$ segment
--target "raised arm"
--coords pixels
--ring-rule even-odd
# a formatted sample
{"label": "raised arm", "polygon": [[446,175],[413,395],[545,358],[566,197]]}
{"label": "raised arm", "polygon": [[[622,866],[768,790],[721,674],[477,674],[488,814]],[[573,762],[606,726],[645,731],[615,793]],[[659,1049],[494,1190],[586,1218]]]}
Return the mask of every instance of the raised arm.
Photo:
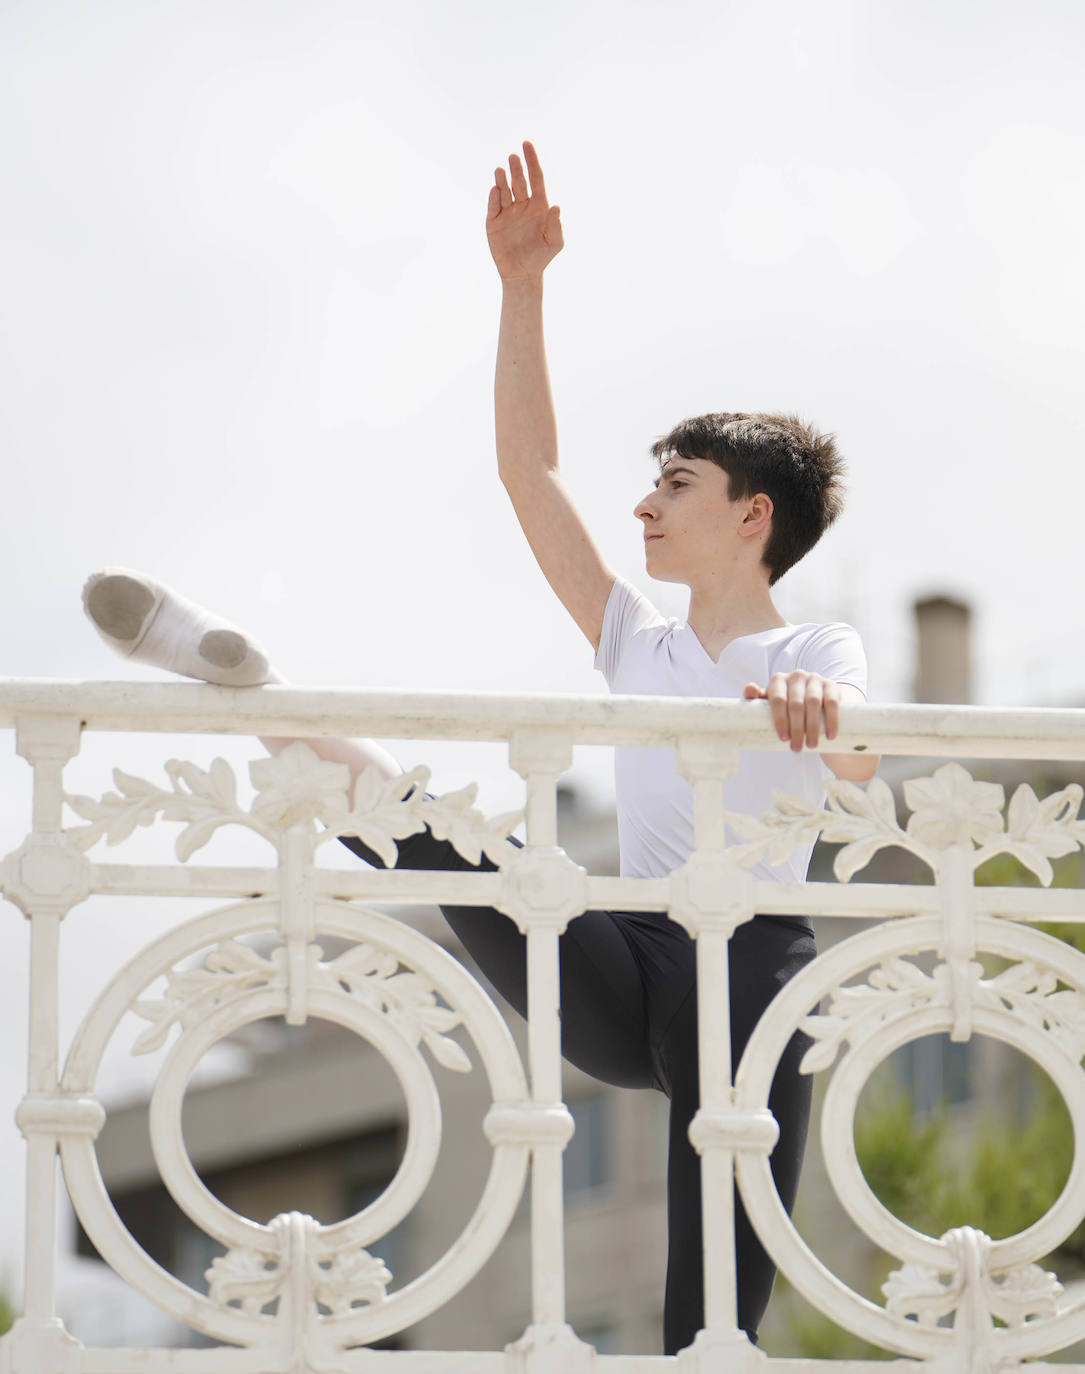
{"label": "raised arm", "polygon": [[524,143],[524,160],[512,155],[507,176],[504,168],[497,168],[488,203],[487,236],[503,289],[495,384],[496,438],[499,474],[536,559],[546,579],[593,647],[598,649],[604,610],[615,577],[598,552],[559,474],[556,424],[546,361],[542,313],[543,273],[563,245],[559,208],[548,203],[541,167],[532,144]]}

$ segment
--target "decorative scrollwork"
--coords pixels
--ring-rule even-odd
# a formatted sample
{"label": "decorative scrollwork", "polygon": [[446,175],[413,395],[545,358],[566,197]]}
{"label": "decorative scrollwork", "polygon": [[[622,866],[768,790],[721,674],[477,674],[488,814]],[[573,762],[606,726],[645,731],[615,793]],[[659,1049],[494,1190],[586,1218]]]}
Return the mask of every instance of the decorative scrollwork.
{"label": "decorative scrollwork", "polygon": [[990,1270],[990,1238],[970,1228],[958,1228],[942,1237],[953,1266],[944,1280],[935,1268],[909,1263],[892,1272],[883,1287],[887,1310],[903,1317],[914,1317],[921,1325],[934,1326],[943,1317],[962,1309],[967,1301],[978,1308],[986,1326],[993,1316],[1011,1326],[1021,1326],[1031,1317],[1056,1316],[1059,1297],[1064,1289],[1054,1274],[1035,1264],[1020,1266],[1000,1276]]}
{"label": "decorative scrollwork", "polygon": [[[359,943],[332,961],[322,962],[320,945],[310,944],[307,949],[309,987],[342,991],[389,1019],[411,1045],[424,1044],[442,1066],[457,1072],[470,1072],[471,1062],[462,1047],[445,1033],[462,1023],[458,1012],[439,1004],[435,991],[416,971],[402,970],[399,956],[372,943]],[[162,1047],[174,1023],[186,1028],[203,1019],[210,1011],[259,987],[287,987],[287,949],[280,943],[267,958],[251,946],[236,940],[225,940],[209,953],[200,967],[170,972],[164,997],[138,1001],[133,1009],[152,1024],[136,1039],[131,1052],[144,1055]]]}
{"label": "decorative scrollwork", "polygon": [[251,829],[275,845],[283,832],[295,826],[324,827],[315,839],[318,845],[343,835],[357,836],[391,868],[397,860],[396,842],[429,828],[436,838],[448,840],[470,863],[478,863],[484,854],[499,866],[518,852],[508,837],[523,812],[504,813],[489,819],[475,807],[476,784],[435,797],[425,792],[431,772],[420,766],[389,781],[372,767],[359,774],[351,796],[349,768],[320,759],[309,746],[297,740],[276,756],[251,762],[249,770],[256,797],[247,811],[238,804],[236,778],[232,768],[220,757],[205,771],[186,761],[170,760],[165,764],[171,790],[115,769],[112,777],[117,790],[98,797],[66,796],[67,805],[87,823],[64,832],[84,852],[102,840],[113,846],[159,818],[185,824],[176,842],[177,858],[184,863],[222,827],[233,824]]}
{"label": "decorative scrollwork", "polygon": [[833,995],[828,1012],[805,1017],[800,1028],[815,1041],[802,1059],[800,1072],[814,1073],[831,1067],[844,1043],[857,1044],[891,1018],[908,1014],[926,1005],[948,1005],[950,994],[949,970],[947,964],[939,964],[930,975],[909,960],[891,957],[870,973],[865,984],[839,986]]}
{"label": "decorative scrollwork", "polygon": [[357,1308],[387,1301],[387,1287],[394,1277],[383,1260],[363,1248],[322,1259],[313,1244],[318,1227],[312,1218],[294,1215],[276,1218],[268,1229],[267,1247],[233,1249],[214,1260],[205,1274],[210,1300],[223,1308],[236,1304],[246,1316],[258,1316],[292,1287],[293,1277],[290,1249],[301,1239],[306,1294],[310,1307],[327,1309],[332,1315],[344,1315]]}
{"label": "decorative scrollwork", "polygon": [[990,980],[978,980],[975,994],[976,1004],[997,1008],[1002,1006],[1023,1023],[1047,1032],[1064,1051],[1072,1062],[1079,1063],[1085,1056],[1085,995],[1071,988],[1059,988],[1059,976],[1052,970],[1042,969],[1030,961],[1012,965]]}
{"label": "decorative scrollwork", "polygon": [[741,867],[750,868],[763,859],[772,865],[783,861],[798,844],[810,844],[820,835],[827,841],[841,843],[846,847],[835,857],[834,870],[841,881],[846,881],[884,847],[897,846],[928,856],[917,849],[897,822],[893,794],[885,782],[875,777],[865,788],[839,779],[826,783],[827,809],[807,799],[793,797],[774,790],[772,796],[777,809],[759,818],[727,813],[728,825],[752,842],[734,847],[728,852]]}
{"label": "decorative scrollwork", "polygon": [[284,946],[279,946],[268,959],[248,945],[233,939],[222,942],[207,955],[201,967],[181,971],[173,970],[168,977],[165,994],[162,998],[139,1000],[132,1009],[152,1025],[134,1041],[132,1054],[149,1054],[162,1047],[174,1023],[186,1029],[200,1021],[212,1010],[254,988],[284,982]]}
{"label": "decorative scrollwork", "polygon": [[967,850],[972,871],[997,854],[1012,854],[1047,887],[1054,877],[1050,861],[1085,846],[1085,822],[1077,819],[1084,789],[1074,783],[1040,800],[1028,784],[1021,784],[1013,794],[1004,820],[1005,791],[1001,785],[976,780],[958,763],[948,763],[927,778],[911,779],[902,784],[905,798],[912,812],[904,829],[898,822],[892,790],[877,777],[864,787],[837,778],[826,781],[827,807],[774,790],[775,810],[757,818],[728,812],[728,825],[747,842],[730,848],[731,857],[742,867],[751,868],[760,861],[778,865],[799,845],[810,844],[818,837],[843,846],[834,861],[834,875],[845,883],[881,849],[892,846],[909,851],[937,873],[942,853],[953,846]]}
{"label": "decorative scrollwork", "polygon": [[[262,895],[204,914],[161,936],[114,977],[76,1034],[62,1080],[63,1102],[90,1101],[104,1056],[125,1019],[135,1009],[144,1019],[138,1050],[167,1049],[148,1110],[151,1146],[164,1184],[185,1215],[226,1252],[207,1271],[208,1290],[167,1276],[130,1234],[115,1211],[85,1202],[104,1191],[92,1131],[64,1129],[60,1149],[77,1211],[99,1249],[109,1249],[117,1273],[170,1315],[225,1344],[241,1347],[296,1340],[308,1367],[338,1368],[336,1351],[374,1343],[421,1320],[473,1277],[490,1257],[516,1211],[535,1134],[487,1137],[493,1153],[481,1195],[465,1229],[428,1269],[397,1287],[381,1252],[383,1239],[402,1223],[430,1184],[441,1147],[441,1095],[433,1060],[457,1071],[480,1071],[499,1118],[530,1100],[530,1090],[511,1033],[487,995],[452,956],[403,922],[339,899],[317,899],[311,925],[321,941],[335,940],[339,958],[324,957],[319,943],[282,941],[277,899]],[[283,1214],[268,1225],[238,1214],[208,1190],[187,1153],[182,1128],[184,1096],[196,1067],[210,1048],[247,1024],[286,1014],[290,973],[305,980],[313,1016],[355,1033],[381,1056],[401,1086],[408,1126],[401,1159],[388,1186],[351,1216],[326,1226],[300,1213]]]}
{"label": "decorative scrollwork", "polygon": [[[975,917],[974,949],[999,958],[999,972],[987,974],[978,959],[921,963],[945,948],[943,920],[940,914],[902,919],[852,936],[813,961],[778,993],[747,1045],[735,1078],[735,1105],[751,1114],[766,1108],[779,1052],[798,1028],[814,1039],[800,1067],[807,1073],[831,1068],[823,1099],[821,1138],[827,1174],[835,1194],[862,1232],[898,1263],[884,1289],[884,1308],[840,1284],[823,1308],[835,1321],[892,1351],[974,1374],[993,1374],[1064,1347],[1076,1339],[1085,1313],[1080,1302],[1060,1303],[1059,1279],[1040,1266],[1080,1225],[1085,1207],[1080,1150],[1059,1196],[1031,1225],[995,1240],[966,1225],[936,1238],[916,1230],[886,1208],[864,1176],[853,1141],[857,1105],[871,1075],[890,1054],[920,1036],[950,1032],[954,1023],[955,973],[963,974],[975,1033],[1023,1051],[1054,1082],[1070,1116],[1076,1143],[1085,1138],[1085,1103],[1080,1088],[1085,1042],[1085,956],[1063,942],[1022,923],[985,915]],[[748,1213],[783,1273],[811,1300],[827,1290],[828,1269],[805,1245],[782,1209],[767,1159],[750,1152],[737,1152],[734,1164]],[[825,998],[827,1015],[808,1015]]]}
{"label": "decorative scrollwork", "polygon": [[[870,973],[866,983],[839,986],[834,992],[828,1012],[805,1017],[801,1028],[815,1041],[801,1062],[802,1073],[815,1073],[831,1066],[844,1043],[858,1044],[886,1022],[927,1007],[952,1006],[955,991],[949,963],[941,962],[929,974],[912,962],[898,957],[887,959]],[[1011,1011],[1018,1019],[1048,1033],[1075,1064],[1085,1057],[1085,996],[1072,989],[1059,990],[1057,974],[1029,962],[1016,963],[988,980],[980,963],[971,960],[966,966],[973,1006]]]}
{"label": "decorative scrollwork", "polygon": [[115,769],[112,776],[118,791],[106,793],[99,799],[81,796],[65,796],[66,803],[89,824],[70,828],[64,833],[82,850],[87,850],[104,838],[108,845],[116,845],[129,837],[137,828],[150,826],[160,814],[166,820],[187,823],[176,843],[177,858],[184,863],[220,826],[231,823],[247,825],[272,839],[272,835],[237,806],[235,773],[223,759],[215,759],[207,773],[193,764],[171,759],[164,766],[173,788],[167,792],[153,783]]}

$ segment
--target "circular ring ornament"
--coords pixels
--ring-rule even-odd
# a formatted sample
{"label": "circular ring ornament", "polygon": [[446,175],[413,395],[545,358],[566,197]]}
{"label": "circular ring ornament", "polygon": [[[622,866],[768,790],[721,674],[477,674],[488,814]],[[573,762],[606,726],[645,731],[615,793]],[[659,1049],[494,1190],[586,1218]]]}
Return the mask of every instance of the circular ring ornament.
{"label": "circular ring ornament", "polygon": [[[877,1199],[860,1171],[854,1145],[854,1111],[863,1087],[877,1064],[906,1042],[953,1027],[953,1008],[932,998],[930,1003],[887,1012],[872,1029],[865,1027],[833,1070],[823,1105],[822,1131],[826,1166],[838,1198],[861,1230],[879,1246],[907,1263],[946,1273],[958,1267],[948,1242],[910,1229]],[[767,1156],[739,1151],[734,1159],[746,1211],[779,1268],[812,1304],[853,1333],[905,1356],[928,1358],[946,1353],[955,1342],[954,1328],[920,1324],[865,1299],[834,1276],[806,1244],[779,1201]],[[1044,1013],[1040,996],[1031,996],[1032,1014],[1024,1021],[995,990],[972,1003],[973,1028],[1023,1051],[1050,1075],[1064,1097],[1073,1123],[1075,1151],[1069,1179],[1051,1209],[1024,1231],[989,1244],[988,1271],[1005,1272],[1047,1254],[1075,1229],[1085,1215],[1085,1103],[1080,1034],[1067,1037]],[[737,1111],[765,1109],[779,1058],[815,1005],[849,979],[901,955],[940,948],[945,928],[938,916],[897,920],[839,943],[802,970],[777,994],[749,1040],[734,1081]],[[980,916],[976,922],[976,949],[1049,971],[1079,994],[1085,992],[1085,956],[1053,937],[1006,920]],[[1001,1358],[1017,1360],[1057,1351],[1085,1337],[1084,1300],[1052,1317],[1039,1317],[991,1332]]]}
{"label": "circular ring ornament", "polygon": [[[432,1175],[441,1144],[441,1106],[434,1079],[421,1053],[390,1025],[388,1018],[359,1005],[348,993],[309,992],[309,1015],[339,1024],[372,1044],[392,1067],[404,1091],[407,1107],[408,1136],[402,1162],[384,1192],[357,1215],[319,1229],[322,1250],[366,1245],[383,1236],[406,1217],[425,1190]],[[268,1228],[240,1217],[210,1192],[197,1173],[184,1146],[182,1123],[183,1097],[192,1073],[207,1050],[239,1027],[261,1019],[285,1015],[287,1002],[285,989],[263,989],[234,1000],[178,1037],[155,1085],[149,1106],[152,1147],[162,1180],[176,1202],[199,1227],[228,1249],[258,1248],[268,1243]]]}
{"label": "circular ring ornament", "polygon": [[[74,1208],[98,1251],[123,1279],[180,1322],[222,1341],[248,1346],[282,1342],[281,1321],[304,1321],[306,1349],[328,1351],[374,1342],[417,1321],[449,1300],[479,1271],[507,1230],[523,1190],[531,1143],[495,1137],[490,1169],[478,1204],[462,1235],[430,1268],[397,1291],[379,1292],[364,1280],[381,1264],[359,1248],[384,1234],[408,1213],[430,1180],[440,1143],[440,1102],[430,1067],[421,1055],[419,1026],[403,1008],[382,1006],[380,998],[353,995],[310,944],[305,1001],[311,1014],[342,1024],[373,1044],[389,1063],[404,1089],[409,1113],[407,1147],[394,1179],[382,1195],[354,1216],[325,1227],[292,1214],[264,1227],[229,1210],[205,1188],[189,1160],[180,1131],[183,1094],[193,1068],[207,1049],[243,1023],[284,1013],[288,994],[284,961],[280,978],[239,978],[208,1004],[206,1014],[191,1018],[170,1050],[151,1101],[152,1144],[166,1186],[193,1221],[240,1257],[242,1270],[251,1256],[266,1282],[268,1257],[275,1256],[285,1271],[277,1315],[262,1314],[267,1297],[231,1305],[238,1293],[217,1302],[184,1284],[155,1263],[127,1232],[107,1194],[92,1139],[68,1137],[61,1141],[61,1158]],[[530,1096],[522,1063],[505,1021],[485,992],[457,960],[430,940],[390,917],[338,901],[316,902],[316,931],[374,950],[411,971],[453,1011],[437,1010],[440,1025],[461,1024],[471,1037],[497,1109],[519,1109]],[[116,1027],[157,979],[170,975],[181,961],[247,935],[279,932],[279,905],[274,899],[254,899],[219,909],[171,930],[121,969],[95,1002],[73,1041],[61,1085],[66,1092],[90,1092]],[[348,1286],[356,1277],[359,1308],[348,1297],[329,1303],[319,1293],[321,1281],[345,1277]],[[310,1274],[304,1315],[297,1311],[297,1285],[287,1277],[301,1267]],[[299,1267],[296,1246],[310,1246]]]}

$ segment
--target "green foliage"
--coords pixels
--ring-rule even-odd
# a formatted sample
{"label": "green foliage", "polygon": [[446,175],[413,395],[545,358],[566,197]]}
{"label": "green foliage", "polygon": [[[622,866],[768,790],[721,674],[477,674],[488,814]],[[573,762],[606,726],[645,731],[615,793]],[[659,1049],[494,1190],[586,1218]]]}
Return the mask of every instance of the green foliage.
{"label": "green foliage", "polygon": [[[1033,1074],[1031,1097],[1034,1104],[1026,1128],[1018,1133],[1002,1123],[979,1121],[970,1149],[968,1169],[964,1171],[956,1189],[945,1197],[942,1216],[949,1226],[972,1225],[997,1239],[1023,1230],[1051,1207],[1062,1190],[1073,1162],[1073,1130],[1065,1104],[1050,1080],[1037,1072]],[[1081,1228],[1067,1243],[1067,1247],[1081,1249]]]}
{"label": "green foliage", "polygon": [[[965,1224],[997,1238],[1018,1233],[1044,1214],[1058,1198],[1072,1167],[1074,1144],[1069,1114],[1059,1092],[1045,1074],[1031,1065],[1022,1083],[1022,1100],[1029,1103],[1022,1125],[941,1110],[921,1115],[907,1092],[897,1086],[866,1093],[855,1119],[855,1144],[860,1166],[871,1188],[889,1210],[916,1229],[936,1237]],[[805,1357],[823,1359],[891,1358],[841,1329],[812,1309],[793,1316],[790,1331]],[[1037,879],[1013,855],[1001,854],[987,861],[974,873],[977,886],[1040,887]],[[1085,1222],[1044,1262],[1058,1271],[1085,1266]],[[1054,861],[1054,888],[1085,888],[1085,853],[1079,851]],[[1085,924],[1062,923],[1034,927],[1085,953]],[[872,1256],[865,1295],[881,1303],[881,1285],[891,1265]],[[988,977],[1006,962],[985,956]]]}
{"label": "green foliage", "polygon": [[[1027,1228],[1053,1205],[1067,1180],[1073,1159],[1073,1133],[1068,1111],[1053,1084],[1042,1073],[1034,1072],[1027,1093],[1033,1103],[1025,1129],[991,1119],[974,1119],[955,1132],[945,1110],[920,1118],[905,1091],[886,1092],[881,1101],[856,1116],[855,1142],[860,1165],[872,1189],[888,1208],[908,1224],[936,1237],[958,1226],[972,1226],[997,1239]],[[1085,1225],[1059,1249],[1064,1256],[1085,1257]]]}
{"label": "green foliage", "polygon": [[11,1328],[18,1315],[17,1311],[4,1293],[0,1291],[0,1335],[4,1334]]}
{"label": "green foliage", "polygon": [[856,1360],[893,1359],[892,1353],[869,1343],[837,1326],[827,1317],[811,1308],[792,1318],[790,1325],[790,1335],[804,1358],[828,1360],[852,1359]]}
{"label": "green foliage", "polygon": [[[994,886],[1003,887],[1026,886],[1037,888],[1041,886],[1037,878],[1013,855],[1004,853],[988,859],[976,869],[974,877],[976,886]],[[1055,888],[1080,888],[1083,884],[1083,853],[1078,851],[1052,861],[1054,875],[1050,887]]]}
{"label": "green foliage", "polygon": [[860,1105],[855,1122],[855,1145],[861,1169],[872,1190],[889,1210],[916,1229],[930,1233],[937,1226],[938,1200],[944,1181],[944,1145],[946,1126],[944,1114],[920,1117],[909,1094],[898,1088],[883,1091],[873,1106]]}
{"label": "green foliage", "polygon": [[[969,1225],[997,1238],[1016,1233],[1031,1224],[1053,1204],[1069,1176],[1073,1155],[1073,1133],[1066,1106],[1051,1081],[1037,1070],[1025,1093],[1032,1103],[1024,1129],[989,1119],[955,1120],[945,1108],[925,1115],[917,1111],[909,1094],[896,1085],[867,1094],[860,1103],[855,1122],[855,1144],[860,1166],[870,1187],[889,1210],[916,1229],[936,1237],[955,1227]],[[790,1318],[790,1335],[805,1358],[824,1359],[887,1359],[889,1354],[844,1331],[818,1312],[804,1309]],[[1085,1227],[1083,1223],[1050,1260],[1055,1269],[1085,1262]],[[865,1296],[882,1303],[881,1284],[896,1262],[872,1256]]]}

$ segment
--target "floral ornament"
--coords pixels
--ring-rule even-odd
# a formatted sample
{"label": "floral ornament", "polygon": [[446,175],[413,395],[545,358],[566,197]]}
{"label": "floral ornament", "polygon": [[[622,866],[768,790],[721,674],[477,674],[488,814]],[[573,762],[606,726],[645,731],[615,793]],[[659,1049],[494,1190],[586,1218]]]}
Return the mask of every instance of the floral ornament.
{"label": "floral ornament", "polygon": [[523,816],[519,811],[488,818],[475,807],[476,784],[435,798],[425,793],[430,771],[421,766],[388,781],[375,767],[362,770],[349,800],[350,772],[346,765],[321,760],[309,746],[297,740],[274,757],[252,762],[248,771],[257,793],[248,812],[238,806],[234,771],[221,757],[205,772],[192,763],[171,760],[165,765],[172,791],[115,769],[113,776],[117,790],[98,798],[66,796],[67,804],[88,823],[65,832],[80,849],[87,850],[104,838],[111,846],[129,837],[137,827],[150,825],[158,818],[186,823],[175,844],[178,860],[185,863],[223,825],[236,824],[254,830],[275,845],[282,832],[296,826],[325,827],[315,838],[318,845],[345,835],[358,837],[391,868],[397,860],[396,841],[430,828],[435,837],[448,840],[467,861],[478,864],[484,854],[500,867],[518,852],[508,836]]}
{"label": "floral ornament", "polygon": [[[800,1072],[813,1073],[831,1067],[844,1043],[860,1044],[891,1020],[931,1007],[954,1007],[955,1001],[951,964],[939,963],[929,975],[911,961],[893,957],[872,970],[866,983],[837,987],[827,1013],[805,1017],[800,1027],[815,1041],[801,1061]],[[1058,974],[1027,962],[1016,963],[988,980],[980,963],[971,960],[966,969],[971,1006],[1011,1013],[1016,1019],[1049,1034],[1075,1065],[1085,1056],[1085,995],[1070,989],[1058,990]]]}
{"label": "floral ornament", "polygon": [[1002,808],[1006,797],[1002,785],[977,781],[959,764],[951,763],[938,769],[932,777],[908,780],[903,785],[905,798],[913,813],[908,822],[907,833],[915,840],[939,850],[955,843],[971,849],[973,841],[983,846],[1003,834]]}
{"label": "floral ornament", "polygon": [[[215,1259],[206,1273],[211,1301],[225,1308],[236,1303],[247,1316],[258,1316],[269,1305],[280,1297],[290,1281],[290,1268],[275,1251],[234,1249]],[[381,1303],[387,1300],[387,1286],[394,1278],[382,1260],[362,1249],[323,1262],[309,1252],[306,1267],[310,1302],[326,1309],[336,1316],[345,1315],[358,1306]]]}
{"label": "floral ornament", "polygon": [[[462,1023],[459,1013],[440,1003],[436,992],[416,971],[400,971],[399,955],[370,943],[357,944],[332,961],[321,961],[322,949],[314,943],[307,947],[309,988],[347,994],[388,1019],[411,1045],[424,1044],[440,1064],[455,1072],[470,1072],[471,1062],[463,1048],[446,1033]],[[209,953],[200,967],[170,974],[163,998],[137,1001],[133,1010],[151,1024],[133,1043],[132,1054],[152,1053],[163,1046],[174,1023],[186,1030],[204,1020],[214,1010],[259,988],[287,988],[287,950],[279,944],[267,958],[240,940],[226,940]]]}
{"label": "floral ornament", "polygon": [[778,865],[799,845],[810,844],[818,837],[843,846],[833,861],[837,879],[847,881],[880,850],[891,845],[912,853],[937,873],[943,851],[954,845],[966,850],[972,871],[997,853],[1011,853],[1046,886],[1054,879],[1050,861],[1085,846],[1085,822],[1076,819],[1084,792],[1076,783],[1039,800],[1029,785],[1021,784],[1012,795],[1004,824],[1002,810],[1006,796],[1001,785],[977,781],[959,764],[949,763],[930,776],[903,783],[904,796],[913,813],[904,829],[898,824],[893,793],[884,781],[875,777],[865,788],[837,778],[826,782],[827,805],[773,791],[775,810],[758,818],[727,812],[727,824],[747,842],[730,847],[729,854],[741,867],[750,868],[762,861]]}
{"label": "floral ornament", "polygon": [[319,821],[327,825],[343,813],[345,796],[351,778],[348,765],[321,760],[309,746],[296,740],[277,755],[249,763],[249,772],[256,794],[250,813],[270,828],[283,829]]}

